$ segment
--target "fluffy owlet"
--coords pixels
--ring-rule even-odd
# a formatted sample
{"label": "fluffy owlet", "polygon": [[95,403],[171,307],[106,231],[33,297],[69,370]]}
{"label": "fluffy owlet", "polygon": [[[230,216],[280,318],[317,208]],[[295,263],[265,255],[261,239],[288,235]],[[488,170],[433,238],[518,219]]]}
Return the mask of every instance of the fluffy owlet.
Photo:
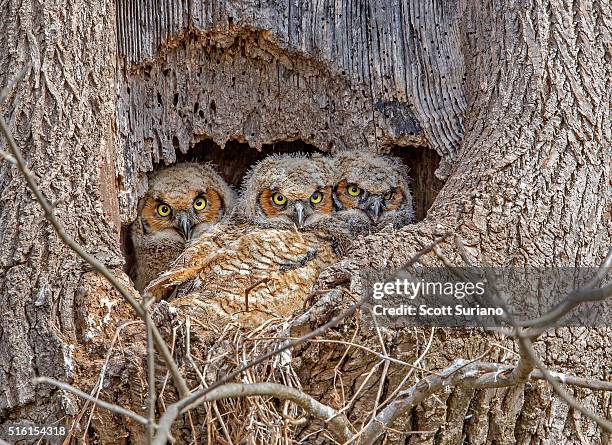
{"label": "fluffy owlet", "polygon": [[[389,156],[357,151],[338,152],[333,161],[338,180],[334,189],[334,198],[340,219],[351,220],[351,227],[357,230],[378,230],[389,223],[398,228],[413,221],[414,217],[413,202],[406,168],[399,159]],[[354,227],[359,223],[362,227]]]}
{"label": "fluffy owlet", "polygon": [[180,287],[180,297],[170,301],[172,305],[198,319],[200,326],[207,325],[213,333],[216,326],[222,326],[232,319],[244,327],[253,327],[273,317],[285,317],[301,307],[311,292],[321,270],[339,259],[349,242],[343,224],[334,218],[332,188],[334,177],[328,158],[318,155],[308,157],[297,155],[275,155],[265,159],[255,166],[245,179],[241,195],[228,222],[221,224],[192,242],[190,246],[176,261],[171,270],[152,282],[147,291],[158,297],[167,295],[167,290]]}
{"label": "fluffy owlet", "polygon": [[136,289],[141,290],[162,271],[166,269],[184,249],[187,241],[208,230],[233,208],[235,197],[233,191],[209,164],[183,163],[166,168],[155,174],[149,181],[149,190],[139,203],[137,218],[131,227],[130,233],[135,255],[135,263],[133,276]]}
{"label": "fluffy owlet", "polygon": [[299,155],[272,155],[260,162],[248,173],[243,182],[243,189],[232,219],[237,222],[264,228],[307,230],[318,223],[331,217],[333,209],[332,187],[333,183],[333,171],[328,158],[316,154],[310,157]]}

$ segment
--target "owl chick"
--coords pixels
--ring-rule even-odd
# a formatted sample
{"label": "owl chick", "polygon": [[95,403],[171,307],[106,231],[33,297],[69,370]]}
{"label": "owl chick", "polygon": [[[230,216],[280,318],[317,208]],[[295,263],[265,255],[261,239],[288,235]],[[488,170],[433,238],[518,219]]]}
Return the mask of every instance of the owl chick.
{"label": "owl chick", "polygon": [[311,157],[284,155],[265,158],[245,178],[243,190],[227,223],[222,224],[195,240],[175,262],[171,270],[152,282],[146,290],[158,298],[167,296],[166,290],[180,286],[181,297],[172,300],[172,304],[213,329],[235,319],[242,327],[253,327],[273,317],[284,317],[301,307],[311,292],[321,270],[340,258],[350,242],[347,231],[341,222],[334,218],[332,196],[333,173],[327,158],[316,154]]}
{"label": "owl chick", "polygon": [[142,291],[148,283],[171,264],[184,249],[187,241],[206,231],[230,211],[234,204],[235,193],[209,164],[183,163],[166,168],[155,174],[149,181],[149,190],[139,203],[137,218],[131,227],[130,234],[136,259],[133,271],[135,287]]}
{"label": "owl chick", "polygon": [[272,155],[261,161],[248,173],[243,182],[243,189],[233,216],[234,221],[264,228],[289,229],[303,230],[331,217],[333,209],[332,187],[333,179],[332,167],[328,159],[317,153],[309,158],[299,155]]}
{"label": "owl chick", "polygon": [[412,222],[414,218],[413,201],[406,168],[398,158],[361,151],[347,151],[338,153],[334,158],[334,165],[338,179],[337,183],[334,189],[334,201],[340,218],[351,220],[351,227],[355,227],[357,221],[363,226],[358,229],[377,230],[388,224],[398,228]]}

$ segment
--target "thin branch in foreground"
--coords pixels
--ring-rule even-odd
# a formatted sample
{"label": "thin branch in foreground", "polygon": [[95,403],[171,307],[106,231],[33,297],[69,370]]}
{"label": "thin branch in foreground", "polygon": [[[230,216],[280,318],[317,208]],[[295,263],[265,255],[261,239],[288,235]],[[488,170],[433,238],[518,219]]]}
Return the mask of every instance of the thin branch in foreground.
{"label": "thin branch in foreground", "polygon": [[[136,324],[140,322],[140,320],[135,320],[126,322],[117,327],[110,344],[96,384],[91,395],[97,399],[100,395],[100,393],[104,385],[104,381],[109,362],[116,343],[119,338],[121,331],[128,326]],[[78,417],[74,418],[71,426],[70,433],[65,439],[62,445],[69,445],[70,441],[75,425],[79,423],[82,416],[88,407],[85,403]],[[91,423],[96,408],[94,404],[89,413],[88,419],[83,431],[83,435],[81,438],[81,442],[85,443],[87,432]]]}
{"label": "thin branch in foreground", "polygon": [[323,334],[328,330],[334,327],[346,318],[351,316],[362,306],[365,301],[366,297],[363,298],[343,312],[318,328],[301,337],[296,340],[287,342],[278,348],[267,353],[257,358],[249,363],[218,380],[208,387],[191,394],[188,398],[177,402],[180,406],[182,411],[192,408],[198,404],[198,400],[208,392],[230,381],[249,369],[268,360],[268,359],[285,351],[300,345],[311,339]]}
{"label": "thin branch in foreground", "polygon": [[[421,380],[405,391],[400,392],[396,398],[359,432],[354,437],[350,443],[360,437],[360,445],[370,445],[376,442],[392,423],[399,417],[431,396],[440,391],[446,386],[451,387],[462,387],[478,389],[484,389],[516,386],[517,382],[506,379],[499,379],[500,375],[507,374],[513,367],[496,363],[487,363],[471,360],[472,361],[458,360],[437,375],[431,375]],[[570,384],[576,383],[586,387],[596,387],[600,386],[602,390],[608,390],[612,384],[605,382],[588,382],[584,379],[575,378],[556,373],[550,373],[549,376],[557,386],[559,382]],[[537,379],[545,378],[536,370],[530,377]],[[583,407],[579,410],[583,413]],[[572,404],[572,408],[577,408]]]}
{"label": "thin branch in foreground", "polygon": [[4,151],[0,150],[0,159],[3,159],[10,163],[15,164],[16,164],[16,162],[15,158],[11,155]]}
{"label": "thin branch in foreground", "polygon": [[44,383],[49,384],[61,389],[72,393],[84,399],[101,408],[108,410],[117,414],[125,416],[141,424],[146,425],[148,424],[149,420],[132,411],[111,403],[103,401],[84,392],[68,384],[46,377],[38,377],[33,379],[33,383],[37,384]]}
{"label": "thin branch in foreground", "polygon": [[[108,281],[122,296],[146,323],[146,317],[145,310],[139,302],[134,299],[130,293],[110,270],[105,267],[99,260],[84,250],[66,231],[55,215],[53,207],[46,198],[39,187],[34,176],[27,166],[24,158],[5,122],[4,118],[0,113],[0,129],[7,141],[18,168],[36,199],[42,208],[46,219],[50,222],[57,234],[64,243],[96,271],[105,277]],[[190,392],[186,382],[180,372],[161,335],[154,324],[151,324],[153,339],[162,357],[172,376],[181,397],[187,396]]]}
{"label": "thin branch in foreground", "polygon": [[[244,372],[253,367],[264,362],[272,357],[306,342],[310,339],[323,334],[329,329],[334,327],[346,318],[352,316],[365,302],[367,295],[342,313],[335,317],[325,324],[296,340],[287,342],[283,345],[261,356],[230,373],[215,382],[207,388],[203,388],[180,400],[169,406],[165,413],[160,418],[158,431],[153,443],[155,445],[164,445],[170,433],[171,425],[179,414],[194,408],[207,400],[206,395],[212,391],[239,376]],[[338,292],[338,290],[332,290],[329,292]]]}
{"label": "thin branch in foreground", "polygon": [[390,425],[399,417],[410,409],[416,406],[432,395],[440,391],[446,386],[454,386],[463,381],[467,382],[468,379],[473,379],[478,376],[496,369],[493,365],[475,362],[467,362],[463,360],[456,360],[454,363],[442,371],[439,376],[430,375],[421,380],[407,390],[399,393],[395,400],[394,400],[368,423],[365,428],[358,433],[361,438],[360,444],[369,445],[375,443],[385,431],[386,426]]}
{"label": "thin branch in foreground", "polygon": [[[611,248],[599,269],[595,277],[584,286],[568,295],[561,304],[555,307],[541,318],[544,322],[539,323],[537,333],[530,329],[524,329],[517,325],[510,311],[504,298],[500,296],[499,300],[505,313],[508,314],[507,319],[513,327],[515,335],[519,339],[520,356],[519,363],[507,377],[505,373],[498,374],[500,377],[512,381],[526,380],[537,366],[543,376],[551,385],[560,398],[566,402],[570,407],[578,411],[595,422],[604,429],[612,432],[612,422],[599,416],[581,404],[563,389],[561,385],[550,372],[534,351],[532,341],[536,339],[547,329],[552,328],[561,317],[582,302],[593,301],[589,294],[594,293],[598,299],[602,300],[612,295],[612,285],[597,289],[593,289],[606,275],[612,261],[612,248]],[[456,244],[463,259],[467,264],[471,265],[463,241],[460,237],[456,237]],[[495,290],[495,278],[487,272],[487,278]]]}
{"label": "thin branch in foreground", "polygon": [[18,73],[14,80],[8,83],[8,85],[0,91],[0,105],[8,96],[8,95],[15,85],[23,79],[27,73],[31,66],[30,64],[26,64]]}
{"label": "thin branch in foreground", "polygon": [[522,325],[531,327],[523,332],[523,336],[530,337],[533,341],[547,330],[557,325],[561,318],[578,306],[583,303],[590,302],[598,302],[603,301],[612,296],[612,283],[604,287],[596,289],[580,289],[571,293],[561,302],[543,316],[533,320],[523,321]]}
{"label": "thin branch in foreground", "polygon": [[548,328],[553,326],[566,314],[582,303],[587,302],[592,302],[603,301],[612,295],[612,285],[608,285],[601,288],[595,288],[606,276],[612,268],[612,248],[610,248],[603,262],[597,271],[596,275],[579,289],[570,293],[560,302],[545,314],[539,318],[525,321],[516,321],[516,325],[522,327],[533,327],[535,331],[528,331],[531,337],[538,336],[537,332],[541,333]]}
{"label": "thin branch in foreground", "polygon": [[[387,355],[382,354],[366,346],[349,341],[326,339],[309,339],[308,343],[319,343],[340,344],[348,346],[352,348],[359,349],[368,352],[384,361],[400,365],[429,374],[439,375],[436,371],[432,371]],[[257,340],[296,340],[300,337],[261,337]],[[255,339],[245,339],[248,341],[255,341]]]}
{"label": "thin branch in foreground", "polygon": [[612,392],[612,382],[602,381],[602,380],[573,376],[548,370],[548,379],[540,369],[536,369],[531,373],[531,378],[543,380],[547,380],[551,378],[561,384],[580,387],[596,391],[603,391]]}
{"label": "thin branch in foreground", "polygon": [[[223,385],[239,376],[244,372],[253,367],[284,351],[295,347],[323,334],[329,329],[334,327],[346,318],[351,316],[364,304],[368,297],[368,292],[363,292],[362,298],[355,304],[342,313],[335,317],[325,324],[296,340],[287,342],[282,346],[261,356],[247,364],[218,380],[208,387],[199,390],[171,405],[167,409],[160,419],[158,431],[153,443],[155,445],[163,445],[166,441],[170,434],[171,426],[174,421],[179,414],[194,408],[208,399],[205,396],[213,390]],[[451,234],[447,233],[432,242],[432,243],[414,254],[412,258],[408,261],[405,267],[415,264],[422,256],[430,252]],[[329,292],[339,292],[335,288]]]}
{"label": "thin branch in foreground", "polygon": [[148,412],[148,422],[146,426],[147,436],[147,442],[151,443],[154,436],[156,391],[155,384],[155,360],[153,334],[152,332],[153,326],[153,322],[150,315],[147,304],[145,304],[145,322],[147,351],[147,372],[148,394],[147,398]]}
{"label": "thin branch in foreground", "polygon": [[[171,426],[177,416],[202,403],[229,398],[257,396],[269,396],[292,401],[310,414],[326,422],[336,438],[345,441],[354,440],[350,424],[345,416],[295,388],[274,383],[256,383],[247,385],[227,382],[273,356],[322,334],[355,311],[361,304],[354,305],[350,310],[318,329],[304,336],[254,360],[207,387],[190,394],[187,385],[163,339],[151,321],[147,309],[132,297],[129,292],[108,269],[85,251],[68,235],[55,217],[53,209],[39,189],[34,176],[28,169],[16,144],[7,129],[4,119],[0,115],[0,126],[15,156],[0,151],[0,157],[17,165],[48,219],[64,243],[107,279],[144,320],[147,327],[147,357],[149,361],[149,420],[131,411],[100,400],[75,388],[48,378],[36,378],[35,383],[48,383],[73,393],[103,408],[128,417],[147,426],[151,438],[154,426],[155,381],[152,345],[154,341],[174,379],[182,399],[170,406],[162,418],[155,443],[164,443],[169,436]],[[388,426],[380,416],[388,412],[393,416],[419,403],[427,396],[434,396],[445,385],[462,385],[482,388],[514,385],[530,377],[547,379],[570,406],[596,421],[604,428],[609,429],[609,422],[602,424],[596,415],[589,416],[583,407],[570,396],[566,399],[562,396],[560,382],[567,383],[571,380],[560,374],[550,372],[535,354],[530,339],[515,325],[521,345],[521,360],[518,366],[504,369],[502,365],[477,363],[481,357],[468,362],[463,361],[451,366],[448,372],[430,376],[420,381],[410,389],[401,393],[364,428],[363,435],[365,442],[374,435],[376,440]],[[575,296],[567,300],[569,309],[557,310],[558,317],[554,314],[553,321],[557,320],[565,313],[588,298],[606,299],[612,291],[612,286],[607,288],[589,290],[588,294]],[[411,265],[427,252],[428,247],[413,257],[406,267]],[[436,253],[436,245],[449,235],[445,234],[428,248]],[[540,320],[540,331],[551,320]],[[0,94],[0,102],[8,93],[8,86]],[[383,346],[386,367],[392,359],[386,354]],[[607,390],[608,382],[599,382],[601,389]],[[500,380],[499,376],[510,375]],[[378,403],[381,386],[376,401]],[[6,443],[0,439],[0,445]],[[540,371],[534,370],[535,365]]]}
{"label": "thin branch in foreground", "polygon": [[[7,97],[10,91],[14,88],[15,84],[21,81],[25,76],[27,72],[30,67],[29,63],[18,73],[15,79],[6,86],[0,92],[0,111],[2,103]],[[17,163],[16,159],[11,155],[5,151],[0,150],[0,159],[3,159],[13,164]]]}
{"label": "thin branch in foreground", "polygon": [[[284,400],[288,400],[303,408],[308,414],[328,423],[330,431],[334,436],[344,441],[349,440],[352,435],[350,428],[350,424],[345,416],[341,415],[334,409],[321,403],[312,397],[295,388],[281,384],[267,382],[269,383],[256,383],[248,384],[228,383],[218,387],[208,392],[203,398],[202,402],[208,402],[231,398],[257,396],[269,396]],[[160,421],[160,431],[163,426]]]}
{"label": "thin branch in foreground", "polygon": [[423,256],[433,251],[434,253],[438,246],[440,244],[448,238],[452,234],[449,232],[444,233],[444,234],[437,238],[430,244],[414,254],[408,262],[401,267],[405,269],[409,267],[420,261]]}
{"label": "thin branch in foreground", "polygon": [[[414,368],[412,368],[404,377],[394,390],[382,403],[378,409],[381,409],[394,400],[396,396],[402,389],[406,383],[410,378],[414,372]],[[417,358],[413,363],[414,366],[418,365],[424,358],[426,356],[432,345],[435,331],[436,327],[432,327],[431,330],[429,339],[423,351]]]}
{"label": "thin branch in foreground", "polygon": [[541,372],[543,376],[551,385],[559,397],[563,400],[572,408],[578,411],[596,423],[601,427],[609,432],[612,432],[612,422],[599,416],[586,407],[581,405],[576,399],[566,392],[556,378],[552,375],[550,373],[546,366],[539,358],[533,349],[533,346],[530,339],[525,337],[519,337],[519,340],[529,357]]}
{"label": "thin branch in foreground", "polygon": [[[532,361],[521,351],[517,365],[512,369],[510,373],[501,373],[495,376],[494,383],[499,385],[502,381],[509,384],[517,384],[525,382],[535,367]],[[495,278],[486,268],[485,273],[489,286],[493,287],[493,292],[497,294],[497,300],[507,317],[505,318],[513,325],[514,320],[505,299],[499,293]],[[474,267],[468,253],[464,241],[460,236],[455,236],[455,243],[459,255],[468,266]]]}

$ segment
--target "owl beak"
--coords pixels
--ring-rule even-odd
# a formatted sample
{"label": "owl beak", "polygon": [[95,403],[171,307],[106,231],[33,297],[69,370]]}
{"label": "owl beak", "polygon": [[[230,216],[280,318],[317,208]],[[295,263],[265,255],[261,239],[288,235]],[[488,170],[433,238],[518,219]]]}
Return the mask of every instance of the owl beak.
{"label": "owl beak", "polygon": [[305,216],[305,211],[303,203],[299,202],[296,202],[294,208],[294,221],[298,229],[302,229],[304,224]]}
{"label": "owl beak", "polygon": [[193,225],[188,215],[184,213],[178,213],[176,217],[178,225],[178,230],[185,239],[187,241],[190,239],[193,231]]}
{"label": "owl beak", "polygon": [[369,216],[375,223],[379,222],[382,213],[383,207],[383,198],[379,196],[371,197],[367,206],[366,211]]}

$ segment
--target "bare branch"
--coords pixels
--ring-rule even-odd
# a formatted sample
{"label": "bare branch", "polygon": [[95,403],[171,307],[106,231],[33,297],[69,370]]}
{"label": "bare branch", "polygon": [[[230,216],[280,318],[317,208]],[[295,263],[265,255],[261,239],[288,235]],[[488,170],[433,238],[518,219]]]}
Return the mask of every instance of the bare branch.
{"label": "bare branch", "polygon": [[497,370],[494,365],[477,362],[468,362],[461,360],[456,360],[453,364],[442,371],[439,376],[431,375],[421,380],[407,390],[400,392],[394,400],[368,423],[361,433],[361,444],[368,445],[372,444],[384,433],[386,426],[392,424],[397,418],[422,402],[428,397],[440,391],[446,386],[456,385],[462,381],[465,385],[471,378],[472,380],[485,373]]}
{"label": "bare branch", "polygon": [[3,159],[13,164],[16,164],[16,162],[15,158],[11,155],[4,151],[0,150],[0,159]]}
{"label": "bare branch", "polygon": [[197,400],[215,388],[224,384],[237,377],[245,371],[255,366],[284,351],[295,347],[306,342],[311,339],[323,334],[328,330],[340,323],[344,319],[353,315],[359,307],[361,307],[365,301],[365,297],[358,302],[339,315],[334,318],[325,324],[305,335],[293,341],[286,342],[284,345],[259,357],[235,371],[220,379],[210,386],[191,394],[188,398],[178,402],[181,406],[182,411],[189,409],[199,402]]}
{"label": "bare branch", "polygon": [[525,351],[528,355],[530,360],[535,363],[545,379],[549,382],[559,397],[565,401],[570,407],[578,411],[595,422],[601,427],[607,431],[612,432],[612,422],[597,415],[587,408],[583,406],[568,393],[563,388],[555,377],[551,375],[545,364],[541,361],[534,351],[530,339],[525,337],[519,337],[519,340]]}
{"label": "bare branch", "polygon": [[[46,198],[38,186],[34,176],[27,166],[21,152],[8,128],[2,115],[0,115],[0,128],[7,141],[17,166],[44,212],[46,218],[51,224],[62,241],[72,250],[95,270],[105,277],[109,282],[135,310],[139,317],[146,321],[145,310],[140,303],[136,301],[122,283],[96,258],[84,250],[65,230],[63,226],[54,214],[53,207]],[[180,395],[184,397],[190,393],[186,383],[170,353],[166,344],[156,327],[152,324],[152,333],[154,341],[175,382]]]}
{"label": "bare branch", "polygon": [[148,388],[148,395],[147,399],[148,405],[148,410],[147,435],[148,443],[151,443],[154,437],[156,390],[155,385],[155,360],[153,334],[153,324],[147,305],[145,308],[145,323],[147,348]]}
{"label": "bare branch", "polygon": [[121,407],[114,404],[103,401],[84,392],[68,384],[60,382],[54,379],[45,377],[38,377],[33,379],[34,384],[43,383],[52,385],[64,390],[72,393],[104,409],[108,410],[117,414],[125,416],[146,426],[149,421],[145,418],[130,410]]}
{"label": "bare branch", "polygon": [[[293,348],[313,338],[323,334],[329,329],[335,326],[344,319],[353,315],[357,310],[365,301],[366,295],[361,300],[325,324],[296,340],[287,342],[283,345],[267,353],[262,355],[250,362],[220,379],[215,382],[207,388],[203,388],[197,391],[169,406],[166,411],[160,419],[159,423],[160,427],[153,443],[160,445],[165,443],[168,437],[171,425],[179,414],[195,407],[207,400],[207,394],[237,377],[247,370],[286,350]],[[339,292],[339,290],[332,290],[329,292]]]}
{"label": "bare branch", "polygon": [[[519,363],[506,378],[505,372],[495,376],[494,383],[505,379],[518,382],[528,378],[536,366],[542,375],[551,385],[557,394],[572,408],[578,411],[595,422],[607,431],[612,431],[612,422],[598,416],[590,410],[583,406],[568,393],[564,389],[539,358],[533,349],[532,340],[536,338],[548,328],[552,327],[563,315],[582,302],[603,299],[612,294],[612,285],[597,289],[592,289],[605,277],[612,262],[612,248],[611,248],[594,278],[589,281],[586,285],[576,291],[570,293],[562,303],[540,319],[539,328],[536,332],[532,329],[522,329],[513,318],[503,297],[500,301],[509,321],[512,325],[519,341],[520,355]],[[465,247],[461,239],[457,236],[456,241],[460,254],[466,263],[470,264]],[[489,274],[487,276],[492,286],[496,289],[494,277]]]}
{"label": "bare branch", "polygon": [[[414,372],[414,368],[412,368],[404,377],[391,394],[383,402],[379,408],[380,409],[388,404],[394,400],[396,395],[400,392],[406,383],[410,378]],[[424,358],[426,356],[432,345],[435,331],[436,327],[432,327],[429,339],[423,351],[417,359],[413,362],[413,366],[418,365]],[[439,375],[438,372],[434,374]]]}
{"label": "bare branch", "polygon": [[[257,358],[249,363],[218,380],[210,386],[199,390],[171,405],[168,408],[159,421],[160,427],[153,443],[159,445],[163,444],[167,439],[172,424],[179,414],[195,407],[207,400],[205,396],[213,390],[223,385],[237,377],[245,371],[253,367],[286,350],[293,348],[314,338],[322,334],[356,312],[356,310],[364,304],[368,296],[365,291],[363,296],[358,303],[354,304],[348,309],[325,324],[296,340],[287,342],[282,346]],[[430,252],[450,235],[450,233],[446,233],[418,252],[406,263],[405,267],[409,267],[415,263],[424,255]],[[339,292],[335,288],[329,292]]]}
{"label": "bare branch", "polygon": [[[104,381],[109,362],[115,345],[119,337],[122,330],[126,327],[141,322],[134,320],[122,324],[116,329],[107,352],[104,362],[101,368],[98,380],[92,391],[91,395],[97,399],[104,385]],[[80,422],[81,417],[85,412],[87,408],[87,404],[84,405],[79,415],[73,419],[72,424],[68,435],[65,439],[64,443],[69,440],[72,435],[74,430],[74,426]],[[83,435],[81,438],[81,442],[86,442],[86,436],[94,414],[95,409],[95,405],[93,405],[89,413],[88,419],[83,431]]]}
{"label": "bare branch", "polygon": [[308,414],[313,416],[328,423],[330,431],[336,437],[344,441],[349,439],[352,435],[350,428],[350,424],[344,415],[338,414],[336,410],[319,402],[310,396],[299,390],[285,385],[274,383],[268,383],[242,384],[229,383],[209,392],[205,397],[207,401],[219,400],[229,398],[255,396],[270,396],[284,400],[289,400],[304,409]]}
{"label": "bare branch", "polygon": [[[327,423],[330,431],[338,440],[345,441],[350,440],[352,434],[348,420],[344,415],[340,414],[332,408],[319,402],[310,396],[301,391],[291,387],[275,383],[259,383],[249,384],[227,383],[212,390],[198,400],[198,403],[211,402],[229,398],[259,396],[268,396],[290,401],[301,407],[309,414]],[[166,443],[173,419],[164,415],[159,423],[158,434],[153,444],[157,445]],[[177,403],[167,409],[176,417],[179,413]]]}
{"label": "bare branch", "polygon": [[596,275],[587,283],[577,290],[568,294],[567,297],[544,315],[536,319],[524,321],[516,321],[516,326],[529,327],[534,328],[523,333],[533,339],[538,337],[547,329],[555,325],[566,314],[582,303],[587,302],[602,301],[608,298],[612,295],[612,285],[608,285],[602,288],[595,289],[607,275],[612,267],[612,248],[610,248]]}
{"label": "bare branch", "polygon": [[533,320],[517,322],[517,326],[531,326],[532,328],[524,332],[524,335],[534,339],[538,337],[548,329],[555,326],[560,319],[572,310],[581,304],[587,302],[591,302],[602,301],[612,296],[612,283],[604,287],[596,289],[580,289],[571,293],[561,302],[543,316]]}
{"label": "bare branch", "polygon": [[[353,440],[360,438],[360,443],[365,445],[372,444],[381,436],[393,421],[434,394],[443,390],[445,386],[451,387],[458,386],[479,389],[494,388],[514,386],[520,383],[519,378],[515,377],[513,381],[507,377],[514,367],[496,363],[485,363],[478,360],[486,354],[482,354],[478,359],[469,361],[457,360],[450,366],[436,375],[431,375],[421,380],[407,390],[399,393],[362,431],[354,436]],[[612,383],[595,380],[579,378],[558,373],[549,373],[550,379],[557,383],[573,384],[592,389],[609,391],[612,387]],[[544,374],[540,371],[535,371],[530,377],[536,379],[545,379]],[[584,414],[584,407],[577,407],[572,404],[571,406]]]}
{"label": "bare branch", "polygon": [[26,64],[17,75],[14,80],[10,82],[7,86],[0,91],[0,105],[4,101],[10,92],[18,82],[20,82],[25,76],[27,72],[30,68],[30,64]]}
{"label": "bare branch", "polygon": [[[548,370],[549,377],[562,384],[581,387],[593,390],[594,391],[612,391],[612,382],[608,382],[599,380],[573,376],[561,373],[555,372]],[[548,380],[541,370],[537,369],[532,372],[531,378]]]}
{"label": "bare branch", "polygon": [[[510,373],[501,373],[495,376],[491,387],[498,387],[494,385],[516,384],[525,382],[535,367],[534,363],[529,359],[528,355],[521,353],[519,356],[519,363],[514,367]],[[473,264],[468,254],[465,244],[458,235],[455,239],[455,243],[460,256],[467,265],[473,267]],[[498,302],[502,307],[507,316],[506,318],[512,325],[514,322],[511,313],[504,299],[498,295]],[[495,279],[490,273],[486,272],[488,283],[493,288],[494,292],[498,292]]]}
{"label": "bare branch", "polygon": [[[308,343],[318,343],[341,344],[368,352],[384,361],[408,367],[429,374],[439,375],[438,373],[395,358],[378,352],[370,348],[354,342],[340,340],[324,339],[309,339]],[[300,337],[259,337],[258,340],[296,340]],[[246,341],[257,341],[254,339],[246,339]]]}
{"label": "bare branch", "polygon": [[438,238],[437,238],[430,244],[413,255],[409,261],[402,267],[407,268],[413,265],[419,261],[423,256],[433,251],[435,253],[436,247],[448,238],[451,234],[450,232],[446,232]]}
{"label": "bare branch", "polygon": [[[30,67],[29,63],[18,73],[15,79],[6,86],[0,92],[0,107],[2,103],[6,98],[17,82],[21,81],[27,72]],[[0,159],[3,159],[13,164],[16,164],[16,159],[11,155],[5,151],[0,150]]]}

